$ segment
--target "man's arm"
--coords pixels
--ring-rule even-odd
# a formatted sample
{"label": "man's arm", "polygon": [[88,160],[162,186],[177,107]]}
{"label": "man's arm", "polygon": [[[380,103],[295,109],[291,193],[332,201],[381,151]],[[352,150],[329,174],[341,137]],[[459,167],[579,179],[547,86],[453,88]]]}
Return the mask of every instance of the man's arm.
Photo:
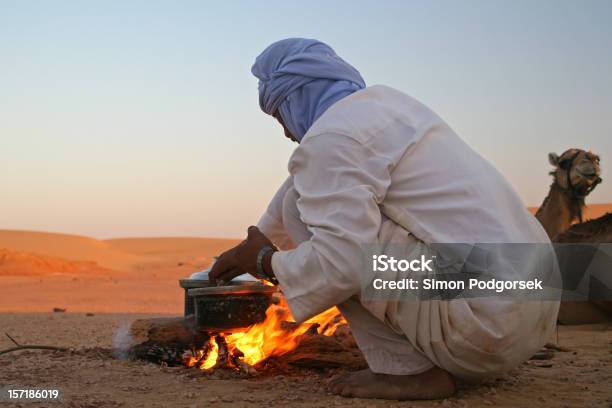
{"label": "man's arm", "polygon": [[271,257],[271,268],[279,282],[295,319],[301,321],[345,300],[361,290],[362,245],[376,243],[382,220],[379,205],[385,196],[391,181],[390,171],[392,167],[390,159],[374,152],[349,136],[337,134],[322,134],[305,138],[291,158],[290,169],[298,196],[297,205],[301,218],[312,234],[311,240],[302,243],[293,250],[276,252]]}
{"label": "man's arm", "polygon": [[293,245],[284,227],[282,219],[282,206],[284,197],[288,189],[292,187],[293,183],[292,177],[289,176],[278,189],[269,204],[266,210],[262,215],[257,224],[258,229],[272,241],[279,249],[291,249]]}

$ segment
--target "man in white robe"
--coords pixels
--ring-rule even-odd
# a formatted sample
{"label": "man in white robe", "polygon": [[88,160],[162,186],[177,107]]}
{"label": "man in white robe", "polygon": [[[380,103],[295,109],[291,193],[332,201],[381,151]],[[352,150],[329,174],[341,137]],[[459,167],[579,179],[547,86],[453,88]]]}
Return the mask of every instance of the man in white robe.
{"label": "man in white robe", "polygon": [[[290,39],[273,44],[259,56],[252,70],[260,80],[260,103],[263,110],[279,119],[287,136],[299,142],[289,161],[289,176],[277,192],[257,226],[249,228],[247,240],[222,255],[211,271],[211,278],[226,281],[243,272],[276,279],[297,322],[304,321],[336,304],[344,315],[370,368],[334,380],[331,390],[344,396],[408,399],[443,398],[455,392],[455,378],[476,379],[505,372],[529,358],[550,336],[554,329],[558,307],[557,301],[486,298],[365,300],[362,295],[364,276],[363,245],[392,243],[426,249],[436,243],[493,243],[550,244],[545,232],[501,174],[454,133],[435,113],[409,96],[386,86],[366,87],[359,73],[339,58],[328,46],[314,40]],[[530,259],[525,259],[523,267],[529,268]]]}

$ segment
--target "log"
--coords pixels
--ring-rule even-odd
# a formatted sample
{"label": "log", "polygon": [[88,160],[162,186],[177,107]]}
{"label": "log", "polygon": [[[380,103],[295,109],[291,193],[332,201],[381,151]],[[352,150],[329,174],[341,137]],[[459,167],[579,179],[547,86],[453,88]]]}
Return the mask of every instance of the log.
{"label": "log", "polygon": [[209,337],[195,330],[193,318],[172,317],[170,318],[162,318],[140,319],[133,322],[128,333],[128,343],[122,341],[124,347],[128,346],[127,354],[134,357],[172,366],[183,364],[183,351],[202,347],[207,342]]}
{"label": "log", "polygon": [[169,347],[184,346],[189,348],[195,343],[202,340],[202,335],[197,333],[194,327],[192,319],[186,319],[182,317],[170,317],[166,318],[162,318],[140,319],[133,322],[129,332],[133,346],[145,344]]}
{"label": "log", "polygon": [[345,348],[350,349],[357,349],[358,347],[356,342],[351,332],[348,324],[342,324],[336,328],[335,333],[334,331],[333,337],[341,343]]}
{"label": "log", "polygon": [[[134,321],[129,329],[130,343],[129,354],[137,358],[171,366],[184,365],[184,359],[183,355],[186,350],[193,350],[206,347],[210,337],[208,333],[199,332],[194,329],[194,323],[192,319],[187,320],[181,317],[175,318],[162,318],[142,319]],[[343,367],[352,370],[368,367],[365,360],[356,345],[348,327],[341,326],[333,336],[326,336],[316,333],[317,325],[313,325],[310,329],[301,336],[299,346],[294,350],[275,359],[283,365],[319,369]],[[219,346],[218,369],[227,366],[227,358],[224,341],[218,338],[217,342]],[[238,353],[233,364],[243,373],[249,375],[257,374],[256,368],[238,362]],[[289,331],[294,328],[295,323],[287,323],[285,328]]]}
{"label": "log", "polygon": [[299,346],[294,350],[278,358],[293,366],[308,368],[314,368],[318,369],[343,367],[352,370],[366,368],[367,364],[361,352],[356,348],[348,347],[333,336],[328,336],[307,333],[301,336]]}

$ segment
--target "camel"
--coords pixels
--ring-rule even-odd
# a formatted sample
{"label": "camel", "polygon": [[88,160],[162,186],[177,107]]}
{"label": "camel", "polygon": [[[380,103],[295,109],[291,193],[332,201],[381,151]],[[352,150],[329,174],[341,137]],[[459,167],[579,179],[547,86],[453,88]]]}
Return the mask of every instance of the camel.
{"label": "camel", "polygon": [[612,243],[612,212],[609,212],[598,218],[589,220],[585,222],[572,225],[569,229],[559,234],[555,237],[554,242],[563,243],[591,243],[595,244],[608,243]]}
{"label": "camel", "polygon": [[[586,245],[579,250],[586,258],[585,265],[591,266],[592,258],[599,256],[599,265],[608,265],[612,259],[609,250],[597,249],[599,244],[607,244],[612,243],[612,212],[608,212],[601,217],[577,224],[572,225],[569,229],[556,236],[554,240],[555,244],[569,245],[570,251],[573,245],[577,249],[576,245]],[[609,270],[599,268],[599,273],[603,272],[603,276],[591,275],[589,291],[595,294],[595,298],[585,302],[565,301],[561,303],[558,320],[562,323],[567,324],[602,323],[612,321],[612,301],[610,297],[610,280],[604,276]],[[557,246],[557,251],[563,251],[563,246]],[[577,273],[582,272],[583,268],[578,268]]]}
{"label": "camel", "polygon": [[585,206],[585,198],[602,180],[600,176],[599,156],[581,149],[572,148],[567,150],[560,156],[554,153],[549,153],[549,161],[556,169],[549,173],[553,176],[553,182],[550,187],[549,193],[535,215],[546,231],[549,237],[553,239],[560,233],[566,230],[576,221],[583,222],[582,213]]}

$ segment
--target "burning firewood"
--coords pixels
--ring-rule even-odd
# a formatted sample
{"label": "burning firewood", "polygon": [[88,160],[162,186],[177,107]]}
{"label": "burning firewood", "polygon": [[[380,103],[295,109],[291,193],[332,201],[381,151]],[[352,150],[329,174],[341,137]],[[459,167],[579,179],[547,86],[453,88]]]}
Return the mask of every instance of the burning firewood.
{"label": "burning firewood", "polygon": [[326,336],[319,334],[305,333],[300,339],[299,345],[296,349],[282,357],[284,361],[288,364],[299,367],[320,369],[342,367],[352,370],[366,368],[367,364],[359,349],[345,346],[343,343],[333,336]]}
{"label": "burning firewood", "polygon": [[243,360],[244,355],[239,349],[235,349],[233,353],[230,354],[230,365],[237,368],[240,372],[248,376],[254,376],[258,374],[258,371],[252,366],[244,361]]}
{"label": "burning firewood", "polygon": [[145,343],[168,346],[172,345],[175,346],[182,345],[189,346],[198,341],[199,336],[194,328],[193,319],[180,317],[162,318],[140,319],[133,322],[130,328],[130,335],[134,345],[145,344]]}
{"label": "burning firewood", "polygon": [[239,371],[248,376],[255,376],[259,374],[257,370],[252,366],[245,362],[240,359],[236,359],[234,363],[239,370]]}
{"label": "burning firewood", "polygon": [[272,357],[278,363],[309,368],[324,368],[345,367],[351,369],[365,367],[365,361],[356,346],[348,328],[337,309],[331,309],[302,324],[291,321],[291,316],[287,307],[283,303],[271,305],[266,312],[266,320],[241,330],[235,330],[230,333],[198,331],[194,327],[192,319],[172,318],[137,320],[129,329],[132,340],[130,350],[132,356],[161,364],[174,365],[182,365],[209,371],[223,369],[240,373],[247,376],[256,375],[259,369],[266,367],[265,362]]}
{"label": "burning firewood", "polygon": [[183,355],[185,351],[194,348],[201,348],[208,339],[199,335],[194,329],[192,320],[179,317],[177,318],[163,318],[141,319],[134,321],[131,326],[128,333],[129,341],[129,348],[126,354],[142,359],[158,363],[165,363],[170,366],[181,365],[183,360]]}
{"label": "burning firewood", "polygon": [[225,340],[222,335],[216,335],[213,339],[217,345],[218,351],[216,360],[215,364],[212,368],[226,368],[230,367],[231,361],[231,356],[227,349],[227,344]]}

